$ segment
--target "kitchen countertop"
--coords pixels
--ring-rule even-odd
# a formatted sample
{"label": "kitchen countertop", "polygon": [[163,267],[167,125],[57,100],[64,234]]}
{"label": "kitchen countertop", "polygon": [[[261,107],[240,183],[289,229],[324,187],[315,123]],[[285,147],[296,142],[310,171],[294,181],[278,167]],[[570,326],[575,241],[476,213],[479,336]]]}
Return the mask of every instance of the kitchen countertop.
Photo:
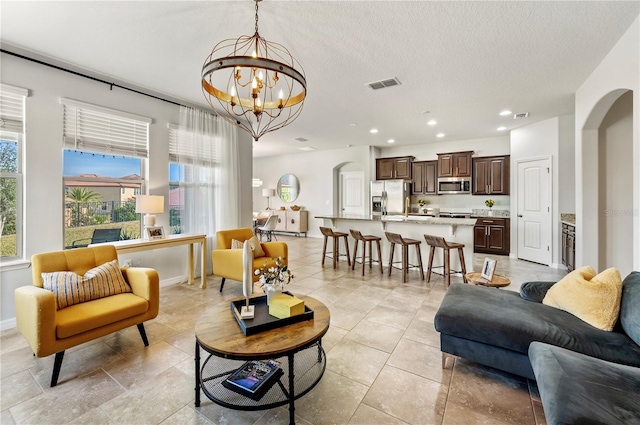
{"label": "kitchen countertop", "polygon": [[476,218],[460,218],[440,217],[412,214],[408,216],[400,215],[389,215],[385,216],[369,215],[324,215],[316,216],[314,217],[319,219],[342,220],[367,221],[378,221],[383,223],[388,222],[399,222],[419,224],[441,225],[474,226],[476,222]]}
{"label": "kitchen countertop", "polygon": [[561,213],[560,215],[560,219],[561,223],[570,225],[575,226],[575,213]]}

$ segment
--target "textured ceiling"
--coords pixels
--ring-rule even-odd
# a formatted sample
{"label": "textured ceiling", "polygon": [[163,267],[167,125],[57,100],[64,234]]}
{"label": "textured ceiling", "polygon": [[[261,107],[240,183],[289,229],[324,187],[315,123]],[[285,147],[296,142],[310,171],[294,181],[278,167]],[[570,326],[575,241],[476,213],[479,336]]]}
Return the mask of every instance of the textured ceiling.
{"label": "textured ceiling", "polygon": [[[254,157],[296,152],[304,145],[320,150],[362,145],[387,146],[386,139],[395,138],[397,146],[504,135],[495,129],[501,125],[510,129],[558,115],[573,113],[573,94],[640,13],[640,2],[580,2],[337,1],[287,1],[267,0],[260,2],[260,34],[268,40],[284,44],[305,68],[309,93],[302,114],[292,125],[263,137],[254,147]],[[254,33],[254,7],[251,1],[2,1],[0,5],[2,48],[31,52],[189,103],[208,108],[200,87],[200,72],[203,62],[217,41]],[[397,76],[401,85],[377,91],[367,88],[367,83]],[[529,118],[518,121],[497,115],[502,109],[530,113]],[[436,126],[426,126],[429,118],[439,121]],[[438,131],[447,134],[443,139],[436,139]],[[379,128],[379,134],[369,134],[372,127]],[[302,136],[307,142],[295,141]]]}

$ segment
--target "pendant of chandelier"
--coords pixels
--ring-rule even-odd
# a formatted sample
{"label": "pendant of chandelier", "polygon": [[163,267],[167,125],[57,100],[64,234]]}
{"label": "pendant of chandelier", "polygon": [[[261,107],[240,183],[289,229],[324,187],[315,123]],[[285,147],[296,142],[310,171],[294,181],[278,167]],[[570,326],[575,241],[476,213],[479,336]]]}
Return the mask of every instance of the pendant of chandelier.
{"label": "pendant of chandelier", "polygon": [[202,85],[203,93],[209,104],[221,117],[251,134],[257,142],[262,135],[281,128],[293,122],[301,113],[306,95],[306,80],[302,67],[286,48],[280,44],[268,41],[258,34],[258,0],[255,0],[255,33],[251,36],[244,35],[236,39],[227,39],[216,44],[204,63],[202,70]]}

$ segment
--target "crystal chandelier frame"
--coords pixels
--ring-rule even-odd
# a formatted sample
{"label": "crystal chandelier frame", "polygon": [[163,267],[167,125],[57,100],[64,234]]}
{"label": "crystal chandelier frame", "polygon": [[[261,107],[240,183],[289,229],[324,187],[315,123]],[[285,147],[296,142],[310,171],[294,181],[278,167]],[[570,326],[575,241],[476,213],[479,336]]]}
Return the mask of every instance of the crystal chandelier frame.
{"label": "crystal chandelier frame", "polygon": [[301,113],[306,95],[306,79],[302,67],[286,48],[278,43],[269,42],[258,34],[258,0],[255,0],[255,33],[251,36],[244,35],[236,39],[227,39],[216,44],[202,67],[202,84],[203,94],[212,108],[223,118],[251,134],[256,142],[264,134],[281,128],[293,122]]}

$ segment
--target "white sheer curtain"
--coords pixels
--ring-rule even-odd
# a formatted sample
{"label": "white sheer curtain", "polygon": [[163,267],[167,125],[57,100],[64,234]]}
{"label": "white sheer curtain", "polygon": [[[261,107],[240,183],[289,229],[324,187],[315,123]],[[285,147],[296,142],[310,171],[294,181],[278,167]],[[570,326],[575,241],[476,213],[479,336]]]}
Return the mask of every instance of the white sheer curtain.
{"label": "white sheer curtain", "polygon": [[[181,225],[183,233],[207,234],[207,250],[214,248],[216,230],[239,227],[240,221],[239,172],[240,168],[237,135],[237,128],[224,120],[205,111],[181,106],[175,160],[180,166],[180,190],[182,198]],[[209,264],[206,268],[211,271],[209,255]],[[198,255],[194,258],[202,258]]]}

